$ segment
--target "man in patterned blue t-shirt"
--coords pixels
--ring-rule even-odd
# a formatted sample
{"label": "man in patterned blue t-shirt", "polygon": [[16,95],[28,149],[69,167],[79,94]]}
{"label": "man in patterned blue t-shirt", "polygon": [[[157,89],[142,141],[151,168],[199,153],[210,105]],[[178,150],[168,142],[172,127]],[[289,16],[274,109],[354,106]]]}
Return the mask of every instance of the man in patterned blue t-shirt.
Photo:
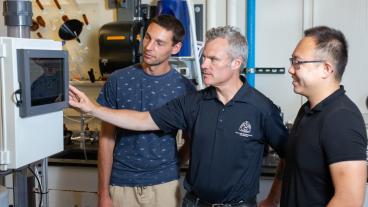
{"label": "man in patterned blue t-shirt", "polygon": [[[158,131],[151,131],[141,132],[121,129],[103,121],[99,146],[98,162],[99,170],[99,207],[113,206],[141,206],[164,207],[179,206],[180,200],[179,175],[175,133],[166,134]],[[171,54],[175,54],[180,51],[184,34],[184,28],[175,17],[167,15],[160,15],[151,20],[143,40],[143,62],[114,72],[110,77],[101,91],[97,101],[101,105],[115,109],[131,109],[139,111],[148,111],[163,105],[170,100],[195,90],[192,84],[169,65],[169,58]]]}

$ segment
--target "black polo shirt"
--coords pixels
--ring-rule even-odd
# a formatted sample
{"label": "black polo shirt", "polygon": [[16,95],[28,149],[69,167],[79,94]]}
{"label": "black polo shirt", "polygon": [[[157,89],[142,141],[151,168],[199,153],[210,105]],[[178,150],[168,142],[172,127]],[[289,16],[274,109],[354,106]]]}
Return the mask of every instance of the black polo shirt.
{"label": "black polo shirt", "polygon": [[288,141],[285,159],[286,163],[282,192],[281,207],[319,207],[326,206],[334,194],[334,189],[331,176],[329,169],[329,165],[337,162],[355,160],[366,160],[367,135],[363,118],[357,107],[345,94],[343,87],[343,86],[310,110],[308,102],[303,105],[300,110],[295,121]]}
{"label": "black polo shirt", "polygon": [[270,144],[282,158],[287,138],[287,131],[283,124],[279,109],[268,98],[245,83],[230,102],[224,105],[219,101],[214,87],[209,87],[197,93],[178,98],[155,110],[150,112],[153,119],[160,129],[166,132],[174,131],[178,129],[184,129],[191,133],[192,142],[190,166],[185,181],[185,188],[203,200],[213,203],[232,203],[256,196],[258,192],[262,158],[265,144]]}

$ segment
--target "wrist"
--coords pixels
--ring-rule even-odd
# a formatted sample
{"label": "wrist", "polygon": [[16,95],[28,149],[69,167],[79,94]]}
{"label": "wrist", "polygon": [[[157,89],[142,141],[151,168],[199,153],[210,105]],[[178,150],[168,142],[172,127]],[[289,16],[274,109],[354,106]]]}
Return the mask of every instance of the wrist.
{"label": "wrist", "polygon": [[89,112],[87,112],[89,115],[96,116],[96,115],[100,109],[101,107],[93,103],[92,104]]}
{"label": "wrist", "polygon": [[279,204],[280,203],[280,199],[276,197],[271,197],[273,196],[265,198],[271,203],[275,205]]}
{"label": "wrist", "polygon": [[99,190],[97,193],[98,197],[102,198],[106,197],[110,197],[109,191],[107,190]]}

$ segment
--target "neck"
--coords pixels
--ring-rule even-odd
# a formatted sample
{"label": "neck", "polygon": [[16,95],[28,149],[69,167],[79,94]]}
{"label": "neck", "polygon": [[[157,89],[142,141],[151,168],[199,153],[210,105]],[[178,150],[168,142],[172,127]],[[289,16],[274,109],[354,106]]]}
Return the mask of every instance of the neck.
{"label": "neck", "polygon": [[225,84],[220,86],[216,86],[216,92],[219,100],[225,105],[232,99],[242,86],[243,84],[239,77],[237,79],[233,80],[230,82],[228,82],[232,84]]}
{"label": "neck", "polygon": [[165,74],[170,71],[171,68],[169,63],[167,61],[157,65],[149,65],[145,63],[142,63],[142,65],[144,72],[148,74],[153,76],[157,76]]}
{"label": "neck", "polygon": [[340,88],[340,85],[338,84],[333,84],[333,85],[321,87],[324,90],[316,89],[316,91],[311,96],[307,96],[310,106],[311,110],[313,108],[333,93]]}

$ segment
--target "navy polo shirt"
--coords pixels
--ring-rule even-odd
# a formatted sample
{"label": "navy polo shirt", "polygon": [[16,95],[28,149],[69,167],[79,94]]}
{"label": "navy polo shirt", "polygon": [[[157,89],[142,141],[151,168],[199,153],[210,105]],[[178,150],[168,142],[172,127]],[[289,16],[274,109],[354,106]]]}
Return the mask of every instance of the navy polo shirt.
{"label": "navy polo shirt", "polygon": [[157,109],[150,112],[151,116],[160,129],[166,132],[170,132],[179,129],[184,129],[191,133],[192,141],[191,160],[185,183],[186,189],[205,201],[213,203],[232,203],[256,196],[258,192],[262,158],[265,144],[270,144],[282,158],[287,138],[287,130],[283,124],[279,109],[265,96],[245,83],[232,99],[225,105],[219,101],[214,87],[209,87],[197,93],[178,98]]}
{"label": "navy polo shirt", "polygon": [[326,206],[334,194],[334,189],[329,167],[329,165],[337,162],[357,160],[366,160],[367,138],[365,126],[363,118],[358,108],[345,94],[343,86],[336,91],[311,109],[308,102],[303,105],[299,111],[294,123],[287,146],[286,155],[286,165],[282,188],[281,206],[286,207],[321,207]]}

